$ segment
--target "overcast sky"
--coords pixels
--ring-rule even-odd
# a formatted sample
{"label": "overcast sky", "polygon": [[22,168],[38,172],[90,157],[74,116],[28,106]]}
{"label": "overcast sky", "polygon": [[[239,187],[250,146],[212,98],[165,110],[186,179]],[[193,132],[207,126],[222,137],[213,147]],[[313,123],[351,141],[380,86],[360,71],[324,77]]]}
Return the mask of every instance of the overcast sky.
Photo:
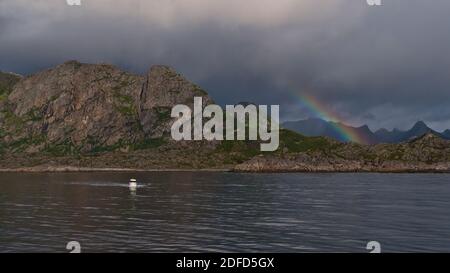
{"label": "overcast sky", "polygon": [[437,130],[450,128],[450,0],[384,0],[381,7],[369,7],[365,0],[130,0],[82,0],[82,7],[69,7],[64,0],[0,0],[0,70],[28,74],[72,59],[92,63],[103,62],[115,64],[125,69],[144,74],[153,63],[170,65],[193,81],[205,88],[218,103],[223,104],[249,101],[261,104],[281,104],[282,120],[297,120],[315,115],[303,107],[299,97],[303,94],[315,97],[327,109],[339,114],[343,122],[353,125],[368,124],[373,130],[381,127],[406,129],[416,121],[423,120]]}

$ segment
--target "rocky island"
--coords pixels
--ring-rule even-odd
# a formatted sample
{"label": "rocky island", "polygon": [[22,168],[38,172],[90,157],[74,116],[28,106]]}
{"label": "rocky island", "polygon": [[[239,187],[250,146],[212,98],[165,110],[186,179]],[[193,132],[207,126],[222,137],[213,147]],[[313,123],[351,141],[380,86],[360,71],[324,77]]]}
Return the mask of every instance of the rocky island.
{"label": "rocky island", "polygon": [[171,108],[178,104],[192,105],[194,96],[201,96],[205,105],[213,103],[207,92],[167,66],[152,66],[145,76],[128,73],[110,64],[83,64],[76,61],[70,61],[56,67],[25,77],[10,73],[0,73],[0,171],[49,171],[132,170],[230,170],[247,172],[450,172],[450,142],[433,133],[428,133],[420,137],[397,144],[362,145],[354,143],[344,143],[325,137],[307,137],[286,129],[280,130],[280,148],[274,152],[261,152],[257,141],[173,141],[170,136],[170,128],[173,121],[170,115]]}

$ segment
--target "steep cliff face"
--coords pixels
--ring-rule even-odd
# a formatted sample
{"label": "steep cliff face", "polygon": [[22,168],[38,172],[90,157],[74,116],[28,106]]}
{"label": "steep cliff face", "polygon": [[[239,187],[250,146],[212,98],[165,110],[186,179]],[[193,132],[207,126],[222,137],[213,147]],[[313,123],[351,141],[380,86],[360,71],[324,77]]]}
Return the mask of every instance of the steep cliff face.
{"label": "steep cliff face", "polygon": [[11,147],[20,151],[35,152],[54,145],[63,146],[67,149],[79,149],[87,151],[97,146],[112,146],[120,141],[131,142],[140,139],[143,134],[138,130],[139,124],[134,100],[139,94],[143,79],[137,76],[126,73],[110,65],[89,65],[71,61],[50,69],[25,78],[17,83],[8,97],[5,107],[2,112],[3,127],[5,132],[4,142]]}
{"label": "steep cliff face", "polygon": [[170,112],[173,105],[188,102],[195,95],[203,95],[206,101],[210,101],[206,93],[170,68],[163,66],[153,66],[145,77],[125,72],[114,66],[105,64],[84,64],[74,61],[70,61],[56,67],[25,78],[16,83],[3,104],[0,115],[1,139],[2,145],[18,151],[36,152],[48,149],[61,149],[65,152],[88,152],[94,150],[109,150],[125,148],[165,136],[170,130],[171,121]]}
{"label": "steep cliff face", "polygon": [[140,119],[143,130],[146,135],[153,138],[170,134],[170,127],[172,123],[170,116],[171,110],[174,105],[182,104],[193,106],[193,97],[198,96],[203,97],[203,103],[206,105],[213,103],[213,102],[206,92],[196,85],[190,82],[184,77],[172,69],[166,66],[153,66],[148,73],[140,95],[139,112]]}

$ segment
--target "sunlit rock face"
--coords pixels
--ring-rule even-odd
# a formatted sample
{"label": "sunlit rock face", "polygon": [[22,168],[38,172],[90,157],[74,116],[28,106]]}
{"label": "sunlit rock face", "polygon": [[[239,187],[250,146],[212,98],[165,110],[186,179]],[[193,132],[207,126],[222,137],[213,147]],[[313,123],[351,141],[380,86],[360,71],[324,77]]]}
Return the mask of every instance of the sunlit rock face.
{"label": "sunlit rock face", "polygon": [[198,86],[190,82],[184,77],[169,67],[160,65],[152,67],[149,71],[145,80],[139,100],[139,112],[141,124],[144,132],[147,136],[154,137],[161,137],[170,134],[170,128],[172,123],[171,112],[172,107],[179,104],[183,104],[193,106],[193,101],[194,97],[199,96],[203,97],[203,101],[205,105],[213,103],[212,99],[208,95],[207,93]]}
{"label": "sunlit rock face", "polygon": [[17,144],[22,151],[36,152],[54,145],[62,145],[66,148],[87,151],[100,147],[111,149],[143,142],[150,138],[160,138],[168,135],[172,121],[170,111],[173,105],[189,102],[195,96],[203,95],[206,103],[212,102],[205,92],[169,67],[163,66],[153,66],[146,76],[134,75],[109,64],[83,64],[76,61],[70,61],[53,68],[18,80],[3,99],[0,120],[2,131],[2,142],[8,145]]}

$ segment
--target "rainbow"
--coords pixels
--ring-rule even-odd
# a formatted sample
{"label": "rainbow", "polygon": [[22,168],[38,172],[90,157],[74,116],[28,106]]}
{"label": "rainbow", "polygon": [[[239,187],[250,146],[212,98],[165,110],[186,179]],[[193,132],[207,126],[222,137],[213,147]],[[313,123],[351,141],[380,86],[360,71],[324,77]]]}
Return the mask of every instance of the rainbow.
{"label": "rainbow", "polygon": [[343,125],[342,120],[337,113],[330,108],[330,107],[316,99],[316,98],[306,94],[299,95],[295,94],[296,99],[299,100],[300,104],[310,112],[316,117],[324,120],[329,121],[333,128],[340,137],[340,138],[346,142],[353,142],[363,144],[369,144],[370,142],[367,138],[356,130]]}

